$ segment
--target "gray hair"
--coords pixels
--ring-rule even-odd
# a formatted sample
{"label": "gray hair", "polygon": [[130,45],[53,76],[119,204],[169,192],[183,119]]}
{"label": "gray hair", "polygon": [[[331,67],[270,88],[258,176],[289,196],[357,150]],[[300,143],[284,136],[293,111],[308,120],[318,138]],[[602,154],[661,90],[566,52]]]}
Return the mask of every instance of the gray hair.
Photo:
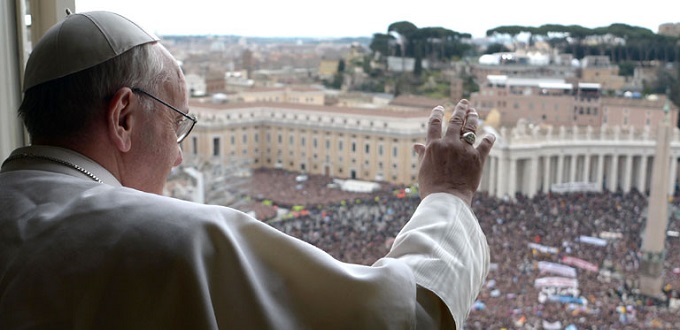
{"label": "gray hair", "polygon": [[[158,93],[166,81],[170,80],[173,75],[177,75],[175,67],[168,67],[169,60],[162,46],[156,42],[137,46],[122,54],[103,63],[79,72],[32,87],[25,92],[23,101],[19,108],[19,115],[23,120],[31,138],[56,139],[82,138],[91,122],[103,113],[114,94],[122,87],[137,87],[153,93]],[[147,98],[141,98],[145,109],[151,109],[152,101]]]}

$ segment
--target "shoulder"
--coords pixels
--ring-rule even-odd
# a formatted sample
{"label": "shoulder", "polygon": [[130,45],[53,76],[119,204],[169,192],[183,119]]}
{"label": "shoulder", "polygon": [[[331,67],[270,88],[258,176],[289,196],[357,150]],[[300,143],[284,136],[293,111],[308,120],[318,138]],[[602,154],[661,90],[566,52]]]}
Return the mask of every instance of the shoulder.
{"label": "shoulder", "polygon": [[82,237],[104,237],[117,240],[116,246],[127,246],[128,249],[143,250],[157,249],[174,251],[179,246],[195,248],[197,243],[201,246],[227,240],[237,234],[241,226],[254,226],[266,230],[268,225],[238,210],[218,205],[207,205],[141,192],[134,189],[102,186],[92,188],[71,199],[71,203],[60,210],[63,221],[60,228],[80,232]]}

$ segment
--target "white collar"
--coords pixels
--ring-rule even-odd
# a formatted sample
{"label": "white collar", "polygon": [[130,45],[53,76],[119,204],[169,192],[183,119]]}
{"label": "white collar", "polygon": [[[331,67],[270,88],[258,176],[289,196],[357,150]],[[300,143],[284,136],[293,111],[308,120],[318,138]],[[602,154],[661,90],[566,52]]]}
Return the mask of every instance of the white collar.
{"label": "white collar", "polygon": [[[73,150],[59,147],[39,145],[33,145],[16,149],[10,154],[9,158],[15,158],[10,161],[3,164],[2,169],[3,172],[8,171],[27,169],[35,169],[44,170],[93,179],[92,177],[87,175],[87,171],[108,185],[120,187],[121,183],[107,170],[102,166],[93,160]],[[76,165],[85,171],[82,171],[73,166],[67,165],[68,164]],[[21,155],[30,155],[23,158]],[[34,157],[29,156],[36,155]]]}

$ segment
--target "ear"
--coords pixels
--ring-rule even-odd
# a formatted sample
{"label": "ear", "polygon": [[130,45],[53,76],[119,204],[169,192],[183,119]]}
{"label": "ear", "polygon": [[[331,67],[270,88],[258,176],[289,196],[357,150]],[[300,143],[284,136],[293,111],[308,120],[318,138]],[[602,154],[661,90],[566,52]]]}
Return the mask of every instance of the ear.
{"label": "ear", "polygon": [[107,125],[108,135],[113,144],[122,152],[127,152],[131,149],[132,139],[132,130],[137,119],[133,110],[138,103],[133,103],[134,94],[130,88],[124,87],[116,92],[108,104],[107,111]]}

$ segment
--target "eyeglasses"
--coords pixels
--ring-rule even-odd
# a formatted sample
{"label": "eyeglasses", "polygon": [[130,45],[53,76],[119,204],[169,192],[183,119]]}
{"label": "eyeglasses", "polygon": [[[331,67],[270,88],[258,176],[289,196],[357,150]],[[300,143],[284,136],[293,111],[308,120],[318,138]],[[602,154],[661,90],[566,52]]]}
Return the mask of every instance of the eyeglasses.
{"label": "eyeglasses", "polygon": [[197,122],[196,117],[192,114],[187,114],[164,101],[149,93],[139,88],[131,88],[132,91],[136,93],[141,93],[151,98],[169,108],[182,115],[183,117],[178,123],[176,132],[177,138],[177,143],[181,143],[189,134]]}

